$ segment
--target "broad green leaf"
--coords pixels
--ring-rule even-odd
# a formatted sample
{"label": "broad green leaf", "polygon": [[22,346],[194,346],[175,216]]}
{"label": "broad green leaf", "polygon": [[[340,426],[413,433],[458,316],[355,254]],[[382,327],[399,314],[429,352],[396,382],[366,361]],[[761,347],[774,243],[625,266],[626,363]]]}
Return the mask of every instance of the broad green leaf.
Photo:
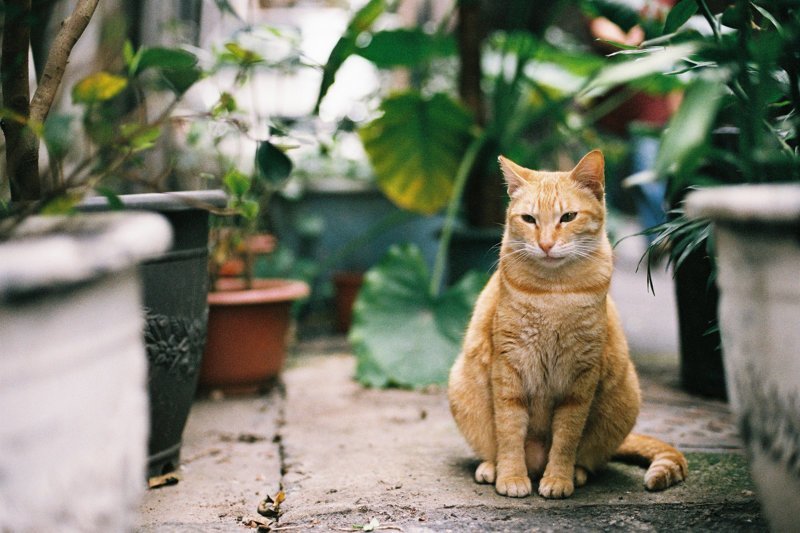
{"label": "broad green leaf", "polygon": [[323,74],[317,101],[313,112],[318,113],[320,104],[330,87],[334,82],[336,74],[346,59],[357,51],[356,40],[361,33],[370,29],[372,25],[382,13],[388,9],[389,5],[393,4],[393,0],[369,0],[364,6],[355,13],[342,36],[335,45],[323,69]]}
{"label": "broad green leaf", "polygon": [[376,176],[378,185],[389,198],[402,208],[424,214],[434,214],[446,204],[452,192],[453,180],[464,152],[472,139],[471,130],[474,121],[468,111],[445,94],[436,94],[428,100],[415,92],[405,92],[384,100],[381,107],[383,115],[360,129],[359,133]]}
{"label": "broad green leaf", "polygon": [[72,94],[73,102],[90,104],[109,100],[117,95],[126,88],[128,82],[126,78],[103,71],[92,74],[78,82],[73,88]]}
{"label": "broad green leaf", "polygon": [[455,54],[457,50],[455,40],[450,36],[437,35],[427,33],[419,29],[399,29],[376,32],[372,35],[370,41],[365,47],[356,49],[354,53],[372,62],[379,68],[391,68],[401,66],[411,66],[421,64],[435,57]]}
{"label": "broad green leaf", "polygon": [[485,276],[471,273],[436,299],[427,292],[430,281],[426,265],[419,249],[410,245],[402,246],[394,245],[380,263],[368,272],[354,307],[353,324],[350,337],[357,359],[356,377],[363,384],[376,387],[396,386],[405,387],[417,387],[446,382],[450,368],[457,355],[475,301],[486,280]]}
{"label": "broad green leaf", "polygon": [[698,8],[696,0],[680,0],[670,11],[667,17],[664,25],[663,34],[670,34],[675,32],[697,12]]}
{"label": "broad green leaf", "polygon": [[726,89],[725,85],[718,81],[699,78],[688,86],[679,109],[671,119],[662,139],[654,167],[657,176],[664,177],[668,174],[672,174],[680,181],[681,175],[690,175],[703,154],[704,148],[708,146],[711,131]]}
{"label": "broad green leaf", "polygon": [[72,116],[62,114],[50,113],[46,119],[44,125],[42,135],[50,155],[58,160],[63,159],[67,154],[76,141],[71,131]]}
{"label": "broad green leaf", "polygon": [[292,162],[284,152],[269,141],[260,141],[257,148],[255,158],[256,174],[257,178],[266,184],[268,188],[274,190],[280,188],[288,178],[293,167]]}

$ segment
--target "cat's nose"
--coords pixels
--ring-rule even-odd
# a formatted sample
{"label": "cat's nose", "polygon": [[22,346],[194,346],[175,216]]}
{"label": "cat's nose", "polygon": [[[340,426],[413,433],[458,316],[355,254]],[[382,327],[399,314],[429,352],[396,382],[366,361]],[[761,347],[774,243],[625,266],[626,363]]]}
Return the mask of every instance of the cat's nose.
{"label": "cat's nose", "polygon": [[554,247],[555,243],[554,241],[548,241],[550,240],[546,241],[539,241],[539,245],[541,249],[545,254],[549,254],[550,250]]}

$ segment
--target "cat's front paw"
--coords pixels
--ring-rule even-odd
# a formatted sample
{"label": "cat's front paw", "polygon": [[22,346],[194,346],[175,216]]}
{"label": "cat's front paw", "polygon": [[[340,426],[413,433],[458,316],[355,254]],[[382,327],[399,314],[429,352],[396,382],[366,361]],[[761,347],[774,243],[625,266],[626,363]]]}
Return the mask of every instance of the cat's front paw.
{"label": "cat's front paw", "polygon": [[530,495],[532,491],[532,486],[530,478],[527,476],[509,476],[498,478],[495,484],[495,489],[499,494],[511,497],[524,497]]}
{"label": "cat's front paw", "polygon": [[566,498],[572,495],[574,491],[574,485],[572,480],[564,477],[556,476],[549,476],[545,475],[540,481],[538,491],[541,496],[551,499],[559,499]]}
{"label": "cat's front paw", "polygon": [[494,463],[489,461],[483,461],[477,468],[475,472],[475,478],[476,482],[484,484],[492,484],[495,482],[496,472]]}

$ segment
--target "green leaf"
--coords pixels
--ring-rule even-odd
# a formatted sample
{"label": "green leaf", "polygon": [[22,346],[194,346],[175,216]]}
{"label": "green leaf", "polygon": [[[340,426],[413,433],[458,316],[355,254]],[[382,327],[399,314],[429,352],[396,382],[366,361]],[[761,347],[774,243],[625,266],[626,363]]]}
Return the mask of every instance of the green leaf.
{"label": "green leaf", "polygon": [[133,152],[143,151],[153,147],[161,134],[161,128],[158,126],[145,126],[135,123],[128,123],[120,126],[120,132],[127,142]]}
{"label": "green leaf", "polygon": [[454,55],[457,51],[455,40],[450,36],[446,36],[426,33],[420,29],[399,29],[376,32],[372,35],[371,39],[367,45],[354,51],[358,55],[372,62],[379,68],[391,68],[401,66],[411,66],[418,65],[438,56]]}
{"label": "green leaf", "polygon": [[151,69],[158,71],[170,90],[179,95],[185,92],[201,78],[202,72],[198,65],[198,58],[192,53],[182,49],[175,48],[154,47],[141,49],[138,53],[132,72],[132,76],[137,76],[146,70]]}
{"label": "green leaf", "polygon": [[356,40],[361,33],[368,30],[381,14],[388,9],[389,5],[395,3],[390,0],[369,0],[364,6],[355,13],[342,36],[335,45],[323,69],[323,75],[317,100],[313,113],[318,113],[320,104],[330,87],[334,83],[336,74],[344,61],[357,51]]}
{"label": "green leaf", "polygon": [[475,301],[486,280],[484,276],[471,273],[436,299],[428,293],[429,274],[420,250],[412,245],[400,246],[395,244],[379,264],[368,272],[354,307],[353,324],[350,337],[357,359],[356,377],[363,384],[376,387],[396,386],[417,387],[446,382],[449,370],[459,351],[463,335]]}
{"label": "green leaf", "polygon": [[663,34],[670,34],[675,32],[697,12],[698,8],[696,0],[680,0],[670,11],[667,17],[664,25]]}
{"label": "green leaf", "polygon": [[50,113],[46,119],[43,128],[43,139],[47,147],[49,154],[57,160],[63,159],[67,154],[76,141],[71,131],[72,116],[63,114]]}
{"label": "green leaf", "polygon": [[255,161],[257,173],[257,177],[271,189],[275,190],[281,187],[289,177],[293,166],[291,161],[285,153],[269,141],[259,141],[256,152]]}
{"label": "green leaf", "polygon": [[623,31],[627,32],[634,26],[640,23],[640,17],[638,12],[634,6],[629,2],[621,0],[591,0],[587,2],[595,16],[601,16],[607,18],[620,27]]}
{"label": "green leaf", "polygon": [[358,131],[377,179],[378,185],[387,196],[400,207],[423,214],[434,214],[446,204],[452,192],[453,180],[464,152],[472,139],[471,130],[474,123],[469,112],[445,94],[436,94],[428,100],[415,92],[405,92],[384,100],[381,108],[383,115]]}
{"label": "green leaf", "polygon": [[103,71],[99,71],[84,78],[73,87],[72,96],[74,103],[84,103],[88,104],[110,100],[127,87],[128,82],[126,78]]}
{"label": "green leaf", "polygon": [[690,175],[700,160],[708,144],[712,127],[726,90],[725,85],[718,81],[699,78],[688,86],[679,109],[671,119],[662,139],[654,167],[656,174],[661,177],[671,174],[679,179],[681,176]]}
{"label": "green leaf", "polygon": [[250,190],[251,184],[250,178],[235,168],[230,168],[223,177],[222,181],[226,189],[230,193],[233,198],[240,198],[246,194]]}
{"label": "green leaf", "polygon": [[182,49],[158,47],[140,49],[140,56],[133,75],[137,75],[150,68],[164,70],[182,70],[195,68],[198,62],[198,58],[192,53]]}

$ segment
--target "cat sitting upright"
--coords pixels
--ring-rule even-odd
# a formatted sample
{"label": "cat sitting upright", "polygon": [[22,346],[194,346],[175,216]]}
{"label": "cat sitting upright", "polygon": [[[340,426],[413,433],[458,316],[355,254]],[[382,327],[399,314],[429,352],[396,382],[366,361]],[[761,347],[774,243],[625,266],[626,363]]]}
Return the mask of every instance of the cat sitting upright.
{"label": "cat sitting upright", "polygon": [[545,498],[566,498],[613,457],[646,463],[649,467],[643,480],[648,490],[660,490],[684,480],[688,472],[686,459],[678,450],[654,438],[631,434],[640,406],[640,389],[617,312],[608,292],[612,270],[612,251],[605,231],[604,160],[601,151],[591,151],[570,172],[543,172],[526,169],[501,156],[500,161],[510,197],[498,268],[477,300],[460,355],[451,370],[448,393],[452,414],[464,437],[482,460],[475,473],[476,482],[494,484],[498,494],[521,498],[532,493],[531,478],[539,480],[538,493]]}

